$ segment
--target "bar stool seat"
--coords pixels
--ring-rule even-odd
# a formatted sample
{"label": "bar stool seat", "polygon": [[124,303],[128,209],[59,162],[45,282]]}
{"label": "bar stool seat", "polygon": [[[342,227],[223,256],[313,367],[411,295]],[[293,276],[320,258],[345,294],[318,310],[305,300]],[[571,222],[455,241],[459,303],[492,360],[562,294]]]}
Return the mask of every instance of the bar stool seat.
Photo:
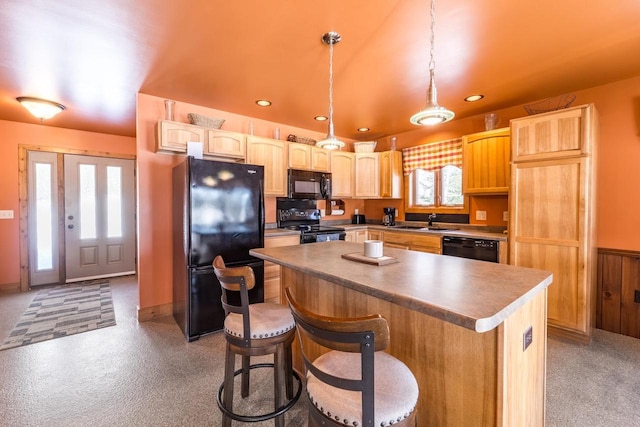
{"label": "bar stool seat", "polygon": [[[404,363],[384,352],[379,351],[374,353],[374,399],[375,415],[374,426],[384,426],[396,424],[408,418],[415,410],[419,392],[416,380],[412,373]],[[329,386],[309,372],[307,376],[307,392],[310,400],[315,407],[325,414],[347,426],[362,426],[361,393]],[[359,380],[361,372],[361,354],[332,351],[317,358],[313,363],[319,369],[333,376],[353,380]]]}
{"label": "bar stool seat", "polygon": [[[302,385],[300,377],[292,368],[292,360],[291,345],[295,337],[295,322],[289,309],[285,306],[269,303],[249,304],[248,291],[255,286],[255,277],[252,269],[247,266],[227,268],[222,258],[218,255],[213,262],[214,270],[222,288],[222,305],[226,314],[224,325],[226,348],[224,382],[218,389],[217,404],[223,414],[222,421],[223,427],[231,427],[231,421],[254,422],[274,419],[276,427],[284,427],[284,415],[297,401],[301,394]],[[241,397],[245,398],[249,395],[250,369],[272,367],[274,372],[274,411],[264,414],[238,414],[233,411],[233,394],[235,376],[242,374]],[[251,365],[250,356],[261,356],[274,354],[274,363],[260,363]],[[230,303],[227,295],[227,291],[240,292],[240,305]],[[235,355],[242,356],[242,368],[235,371]],[[297,393],[293,395],[293,377],[298,381]]]}

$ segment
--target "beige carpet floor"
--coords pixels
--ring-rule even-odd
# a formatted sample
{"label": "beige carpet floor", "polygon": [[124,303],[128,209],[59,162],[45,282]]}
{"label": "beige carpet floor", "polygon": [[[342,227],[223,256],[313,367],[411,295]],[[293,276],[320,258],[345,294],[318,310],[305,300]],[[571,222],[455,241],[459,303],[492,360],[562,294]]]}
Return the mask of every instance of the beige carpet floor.
{"label": "beige carpet floor", "polygon": [[[213,334],[188,344],[171,317],[139,324],[135,315],[138,298],[135,277],[110,279],[117,325],[0,352],[0,382],[2,394],[0,400],[1,425],[18,427],[57,426],[219,426],[221,417],[215,401],[215,394],[223,375],[224,336]],[[547,426],[559,427],[588,426],[640,426],[640,340],[597,330],[592,346],[584,346],[550,339],[548,347],[547,398]],[[0,292],[0,336],[6,336],[33,299],[33,294]],[[270,401],[260,401],[260,389],[271,390],[271,376],[263,372],[254,377],[250,406],[270,406]],[[286,416],[286,426],[306,426],[306,401],[304,394],[299,402]],[[245,426],[265,427],[274,425],[272,420],[255,424],[233,423],[234,427]]]}

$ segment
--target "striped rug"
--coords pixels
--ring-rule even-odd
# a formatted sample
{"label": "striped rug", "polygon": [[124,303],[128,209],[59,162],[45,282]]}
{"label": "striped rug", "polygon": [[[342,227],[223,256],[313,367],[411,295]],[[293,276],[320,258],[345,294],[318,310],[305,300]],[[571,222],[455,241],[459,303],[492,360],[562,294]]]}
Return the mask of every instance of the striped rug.
{"label": "striped rug", "polygon": [[4,341],[0,347],[3,350],[88,331],[116,324],[109,282],[105,280],[95,280],[90,282],[52,287],[39,291],[8,337]]}

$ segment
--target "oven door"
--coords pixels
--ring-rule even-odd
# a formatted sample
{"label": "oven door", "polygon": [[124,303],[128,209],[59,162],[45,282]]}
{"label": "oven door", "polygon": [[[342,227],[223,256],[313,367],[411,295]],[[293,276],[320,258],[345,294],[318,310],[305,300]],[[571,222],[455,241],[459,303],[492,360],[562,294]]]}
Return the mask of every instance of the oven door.
{"label": "oven door", "polygon": [[288,169],[288,193],[290,198],[299,199],[329,199],[331,196],[331,173],[317,172]]}

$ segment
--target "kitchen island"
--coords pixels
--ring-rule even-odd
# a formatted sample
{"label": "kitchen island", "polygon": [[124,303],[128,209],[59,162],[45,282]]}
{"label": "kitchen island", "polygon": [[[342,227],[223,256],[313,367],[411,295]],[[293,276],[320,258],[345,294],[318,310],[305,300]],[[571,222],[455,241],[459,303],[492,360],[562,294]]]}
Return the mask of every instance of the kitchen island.
{"label": "kitchen island", "polygon": [[[371,265],[344,259],[341,254],[363,253],[363,244],[335,241],[293,246],[250,250],[252,255],[281,265],[281,287],[291,287],[297,301],[310,310],[323,315],[347,317],[378,313],[388,319],[391,335],[391,343],[387,351],[407,364],[417,378],[420,391],[418,406],[419,425],[440,426],[544,426],[546,342],[546,296],[552,277],[551,272],[385,247],[384,255],[396,258],[399,262],[382,266]],[[298,354],[295,367],[302,368]]]}

